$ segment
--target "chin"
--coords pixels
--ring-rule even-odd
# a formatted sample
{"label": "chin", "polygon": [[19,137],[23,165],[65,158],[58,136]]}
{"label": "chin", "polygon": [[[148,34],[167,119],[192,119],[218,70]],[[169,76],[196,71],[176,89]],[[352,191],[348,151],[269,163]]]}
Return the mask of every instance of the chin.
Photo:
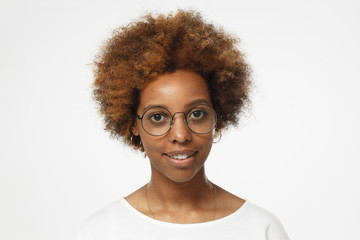
{"label": "chin", "polygon": [[184,183],[189,182],[194,179],[198,177],[196,176],[199,176],[204,168],[203,166],[198,169],[177,169],[174,171],[169,172],[165,174],[162,174],[164,177],[175,183]]}
{"label": "chin", "polygon": [[168,179],[175,183],[183,183],[190,182],[193,178],[193,176],[189,177],[181,176],[182,177],[175,176],[177,177],[168,177]]}

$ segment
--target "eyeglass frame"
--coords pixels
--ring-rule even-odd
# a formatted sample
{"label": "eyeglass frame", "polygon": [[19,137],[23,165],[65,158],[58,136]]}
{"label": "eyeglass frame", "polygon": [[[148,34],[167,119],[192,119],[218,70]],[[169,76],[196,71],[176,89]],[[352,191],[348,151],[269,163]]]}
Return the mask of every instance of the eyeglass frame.
{"label": "eyeglass frame", "polygon": [[[184,112],[175,112],[173,115],[166,107],[160,106],[154,106],[149,108],[145,110],[141,117],[138,115],[137,114],[137,119],[141,120],[141,125],[144,131],[148,134],[152,136],[162,136],[168,133],[172,128],[174,124],[174,118],[177,113],[183,113],[185,117],[184,121],[190,131],[197,134],[206,134],[212,131],[216,126],[218,117],[216,112],[214,108],[207,104],[198,104],[190,108],[187,114]],[[170,115],[171,117],[170,126],[166,132],[162,134],[158,135],[155,135],[148,132],[144,127],[143,122],[143,118],[146,113],[147,112],[151,109],[153,109],[154,108],[162,108],[166,110]],[[215,119],[215,123],[212,128],[208,131],[203,133],[199,133],[192,130],[188,123],[188,114],[195,108],[202,105],[207,106],[213,110],[215,114],[214,113]]]}

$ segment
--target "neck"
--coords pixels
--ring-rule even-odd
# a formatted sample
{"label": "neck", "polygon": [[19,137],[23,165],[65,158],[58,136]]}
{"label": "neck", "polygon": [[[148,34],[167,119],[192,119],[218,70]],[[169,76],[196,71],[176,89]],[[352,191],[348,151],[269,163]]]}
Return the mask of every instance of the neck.
{"label": "neck", "polygon": [[160,174],[156,174],[154,170],[152,171],[152,175],[150,180],[147,186],[147,192],[148,196],[153,202],[157,202],[157,205],[167,208],[188,209],[196,207],[209,200],[213,198],[213,193],[214,191],[212,183],[206,178],[204,167],[190,180],[185,182],[179,182],[173,181],[166,177]]}

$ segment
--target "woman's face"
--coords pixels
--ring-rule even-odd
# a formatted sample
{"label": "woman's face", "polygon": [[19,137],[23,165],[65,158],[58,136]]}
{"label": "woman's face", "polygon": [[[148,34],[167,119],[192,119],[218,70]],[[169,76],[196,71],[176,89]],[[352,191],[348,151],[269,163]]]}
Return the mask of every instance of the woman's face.
{"label": "woman's face", "polygon": [[[214,130],[204,134],[198,134],[191,131],[184,121],[186,115],[191,108],[199,104],[205,104],[212,106],[210,96],[207,85],[203,78],[198,74],[188,71],[178,70],[173,73],[163,74],[147,83],[141,93],[139,106],[137,112],[138,116],[142,116],[145,111],[151,107],[157,106],[166,108],[173,115],[177,112],[184,112],[185,114],[179,113],[175,114],[173,126],[165,135],[159,136],[152,136],[145,132],[141,125],[141,119],[137,120],[133,128],[134,135],[140,136],[142,144],[146,153],[150,160],[153,177],[157,176],[164,177],[176,182],[185,182],[190,180],[198,173],[202,170],[212,146],[214,134]],[[160,121],[162,117],[153,115],[154,120]]]}

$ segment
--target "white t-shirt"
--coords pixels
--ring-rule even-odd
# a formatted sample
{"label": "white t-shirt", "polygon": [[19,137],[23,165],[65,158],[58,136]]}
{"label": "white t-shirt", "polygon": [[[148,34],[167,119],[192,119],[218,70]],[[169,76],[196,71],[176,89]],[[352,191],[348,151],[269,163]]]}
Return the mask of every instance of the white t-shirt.
{"label": "white t-shirt", "polygon": [[88,218],[83,225],[75,239],[80,240],[170,240],[236,240],[290,240],[281,224],[275,216],[267,211],[247,201],[235,212],[230,215],[220,219],[208,222],[191,224],[179,224],[160,221],[151,218],[141,213],[134,208],[123,198],[118,201],[112,203]]}

